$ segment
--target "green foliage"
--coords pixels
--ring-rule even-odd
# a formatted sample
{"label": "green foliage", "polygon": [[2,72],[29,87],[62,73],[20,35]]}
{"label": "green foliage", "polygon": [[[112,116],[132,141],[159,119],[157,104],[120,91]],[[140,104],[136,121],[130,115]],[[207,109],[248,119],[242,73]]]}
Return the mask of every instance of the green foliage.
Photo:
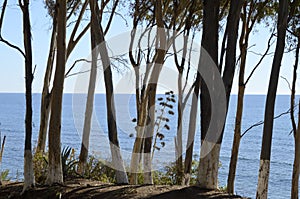
{"label": "green foliage", "polygon": [[10,181],[11,178],[8,177],[9,171],[8,169],[5,170],[0,173],[0,176],[1,180],[0,181]]}
{"label": "green foliage", "polygon": [[78,162],[75,158],[75,150],[70,147],[64,147],[61,154],[62,163],[62,167],[63,175],[64,179],[69,178],[73,178],[78,176],[76,170],[76,166],[78,163]]}
{"label": "green foliage", "polygon": [[35,153],[34,157],[33,158],[33,164],[35,179],[37,183],[41,183],[42,184],[46,181],[48,166],[48,155],[46,152],[45,154],[41,153]]}
{"label": "green foliage", "polygon": [[93,156],[89,156],[88,161],[86,167],[85,173],[83,177],[89,179],[95,180],[107,183],[115,183],[115,171],[110,167],[109,166],[109,162],[106,162],[102,160],[98,159]]}

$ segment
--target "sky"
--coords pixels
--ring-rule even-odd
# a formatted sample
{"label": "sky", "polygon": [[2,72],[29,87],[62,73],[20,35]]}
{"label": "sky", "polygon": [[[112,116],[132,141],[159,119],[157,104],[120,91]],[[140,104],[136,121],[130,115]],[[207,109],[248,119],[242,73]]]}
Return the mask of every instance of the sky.
{"label": "sky", "polygon": [[[36,70],[34,75],[33,90],[34,93],[41,93],[43,85],[43,79],[48,55],[51,32],[51,18],[47,16],[47,12],[41,0],[32,0],[30,7],[32,35],[33,55],[33,62],[36,66]],[[1,70],[0,77],[0,92],[5,93],[25,93],[24,68],[24,60],[20,53],[15,50],[10,48],[2,43],[0,43],[0,66]],[[2,37],[23,49],[22,20],[22,16],[16,0],[10,0],[5,15],[2,31]],[[265,95],[267,92],[273,56],[271,55],[264,60],[255,73],[246,88],[246,94],[260,94]],[[260,57],[251,52],[259,53],[263,53],[267,46],[267,41],[269,37],[270,33],[268,29],[262,26],[257,26],[254,32],[251,36],[249,46],[251,46],[247,62],[246,77],[258,61]],[[106,37],[108,42],[113,42],[118,35],[129,33],[131,21],[127,13],[127,23],[119,16],[115,17],[111,28]],[[75,60],[89,57],[90,53],[90,42],[88,33],[79,43],[67,63],[67,69],[73,64]],[[280,75],[290,80],[292,79],[292,74],[294,58],[294,53],[284,54]],[[73,93],[76,89],[77,76],[66,78],[64,88],[64,93]],[[277,94],[291,94],[286,82],[280,77]],[[121,83],[120,79],[123,79],[123,75],[128,75],[128,71],[126,72],[114,72],[113,75],[117,85]],[[238,88],[237,84],[238,68],[237,67],[233,85],[232,94],[237,94]],[[296,87],[298,95],[300,93],[300,77]],[[200,35],[195,42],[200,44]],[[105,91],[99,86],[98,92]],[[159,79],[167,79],[167,76],[163,76]],[[125,47],[121,40],[120,47]],[[275,43],[274,43],[271,51],[274,51]],[[4,0],[0,0],[1,6]],[[127,9],[122,12],[128,13]],[[69,30],[67,35],[71,35]],[[75,67],[81,67],[80,65]]]}

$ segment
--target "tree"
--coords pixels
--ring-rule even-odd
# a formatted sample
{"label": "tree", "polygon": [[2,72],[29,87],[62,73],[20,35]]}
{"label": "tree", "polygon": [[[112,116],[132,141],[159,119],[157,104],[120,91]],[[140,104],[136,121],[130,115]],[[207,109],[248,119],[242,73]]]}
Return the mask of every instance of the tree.
{"label": "tree", "polygon": [[[40,126],[38,139],[36,151],[36,154],[44,152],[46,143],[46,138],[48,127],[51,105],[51,92],[50,85],[52,77],[53,66],[56,54],[56,50],[57,44],[56,46],[57,28],[57,13],[55,8],[55,4],[54,0],[46,0],[45,4],[49,14],[53,21],[52,26],[52,32],[48,57],[46,70],[44,78],[44,82],[41,100],[41,105]],[[67,21],[71,19],[72,15],[76,15],[77,11],[80,10],[74,26],[71,33],[68,44],[67,49],[66,62],[77,44],[87,31],[90,25],[88,24],[83,28],[81,32],[77,33],[82,20],[88,4],[88,0],[85,0],[81,6],[81,0],[77,0],[73,1],[69,0],[67,3],[67,11],[70,11],[67,17]],[[70,73],[71,67],[67,73]]]}
{"label": "tree", "polygon": [[268,41],[268,45],[266,51],[251,72],[249,76],[245,79],[245,74],[246,64],[248,49],[249,38],[255,24],[260,22],[264,18],[274,14],[273,9],[274,5],[267,5],[271,3],[269,0],[259,2],[253,1],[249,1],[244,2],[244,3],[241,15],[242,27],[241,33],[239,41],[240,55],[239,75],[238,86],[239,84],[238,93],[238,99],[236,115],[235,123],[234,136],[230,163],[228,177],[227,185],[227,189],[228,193],[233,194],[234,192],[234,184],[236,168],[238,157],[239,148],[241,137],[242,137],[241,132],[244,98],[244,95],[246,86],[250,79],[253,75],[255,71],[268,53],[271,45],[271,40],[273,37],[273,33]]}
{"label": "tree", "polygon": [[128,180],[126,172],[122,158],[119,145],[117,128],[116,119],[116,115],[113,90],[114,90],[113,85],[111,66],[107,48],[106,45],[104,34],[101,23],[101,15],[99,11],[98,3],[93,0],[90,0],[89,2],[91,10],[91,25],[93,30],[92,39],[94,39],[98,49],[97,50],[100,54],[101,60],[102,62],[104,79],[106,92],[107,114],[108,134],[110,145],[112,159],[112,163],[116,173],[116,179],[117,183],[123,184],[127,184]]}
{"label": "tree", "polygon": [[277,28],[277,33],[278,37],[277,39],[275,53],[272,65],[272,69],[270,77],[268,92],[266,101],[264,121],[265,121],[263,131],[262,145],[260,159],[260,164],[258,182],[256,196],[256,198],[267,198],[268,188],[268,183],[270,167],[271,146],[272,140],[273,125],[274,109],[279,76],[280,68],[285,46],[285,41],[286,33],[288,18],[288,13],[289,1],[285,0],[280,0],[279,3],[278,17]]}
{"label": "tree", "polygon": [[[300,149],[300,106],[299,104],[298,121],[298,125],[296,124],[295,117],[295,113],[294,109],[296,108],[295,101],[296,86],[297,78],[297,72],[299,61],[300,42],[299,15],[295,14],[291,15],[290,16],[289,27],[288,31],[289,33],[288,37],[287,42],[290,43],[290,48],[295,48],[295,60],[293,70],[292,85],[290,89],[291,89],[290,107],[290,114],[292,126],[292,130],[294,138],[294,151],[295,149],[292,178],[291,199],[298,199],[299,195],[298,193],[299,185],[299,181]],[[291,5],[291,9],[295,13],[299,13],[299,5],[297,9],[295,3]]]}
{"label": "tree", "polygon": [[[197,181],[200,187],[211,189],[217,189],[218,183],[217,179],[219,162],[220,150],[224,130],[224,126],[220,136],[218,136],[217,132],[208,132],[212,114],[212,107],[211,105],[208,88],[204,80],[201,84],[201,93],[200,97],[201,101],[201,143],[200,160]],[[243,6],[243,1],[236,0],[230,2],[230,7],[227,19],[226,31],[227,43],[225,63],[224,71],[222,77],[225,88],[226,96],[226,103],[225,107],[227,111],[229,102],[236,62],[236,46],[238,34],[239,20],[242,4]],[[202,45],[214,61],[217,66],[218,64],[218,33],[219,3],[215,1],[210,2],[206,2],[206,6],[204,3],[204,15]],[[211,146],[211,150],[207,153],[207,147]],[[219,65],[219,71],[222,71],[221,65]],[[209,25],[213,22],[213,26]]]}
{"label": "tree", "polygon": [[[82,137],[82,141],[79,159],[78,172],[82,174],[84,173],[86,162],[87,162],[89,146],[89,139],[91,127],[91,121],[93,109],[94,97],[96,81],[97,73],[97,62],[99,53],[97,45],[100,45],[96,41],[97,36],[94,34],[97,34],[95,26],[91,26],[90,35],[91,33],[91,43],[92,59],[90,75],[87,98],[85,116],[84,121],[84,125]],[[108,31],[116,9],[119,2],[119,0],[118,0],[113,3],[113,6],[112,13],[110,13],[109,21],[105,30],[104,37],[106,32]],[[99,12],[101,16],[104,14],[104,10],[105,6],[102,6]],[[91,18],[90,24],[94,23],[94,19]],[[109,3],[107,0],[107,4]]]}
{"label": "tree", "polygon": [[24,183],[23,192],[30,187],[34,186],[35,183],[34,176],[32,158],[32,146],[31,142],[32,138],[32,83],[33,79],[32,64],[32,56],[31,33],[31,29],[29,11],[29,0],[22,0],[24,1],[19,0],[19,5],[22,11],[23,15],[23,34],[24,40],[25,56],[26,54],[25,61],[25,69],[26,73],[25,77],[26,91],[26,112],[25,121],[26,129],[25,138],[24,161]]}
{"label": "tree", "polygon": [[295,56],[295,61],[293,73],[293,78],[291,94],[291,112],[290,112],[293,130],[294,140],[294,149],[295,151],[293,167],[292,180],[291,198],[294,199],[298,199],[299,178],[300,152],[300,104],[299,102],[298,123],[297,128],[296,125],[295,118],[294,118],[295,98],[297,74],[297,71],[299,59],[300,39],[299,35],[298,34],[297,40],[297,44]]}
{"label": "tree", "polygon": [[21,53],[24,58],[25,62],[25,79],[26,101],[25,126],[25,133],[24,156],[24,180],[23,193],[29,188],[35,186],[35,182],[33,169],[32,158],[32,146],[31,142],[32,138],[32,84],[33,80],[32,59],[31,31],[30,19],[29,8],[29,0],[19,0],[19,5],[21,9],[23,17],[23,36],[24,52],[18,47],[12,44],[4,39],[1,34],[2,27],[5,11],[7,4],[7,0],[5,0],[3,3],[1,15],[0,20],[0,41],[4,43],[10,47],[16,49]]}
{"label": "tree", "polygon": [[52,92],[51,109],[50,121],[49,130],[49,156],[48,175],[46,180],[47,184],[59,183],[63,183],[63,178],[61,158],[61,121],[62,105],[63,91],[64,79],[66,60],[66,42],[65,44],[66,36],[66,12],[67,8],[65,0],[56,0],[57,16],[57,46],[56,67],[53,86]]}
{"label": "tree", "polygon": [[153,22],[156,21],[158,29],[157,27],[155,40],[156,40],[155,52],[153,57],[151,57],[151,49],[152,45],[148,43],[146,63],[146,70],[145,75],[142,81],[142,85],[140,85],[140,67],[142,50],[138,49],[137,59],[135,61],[132,50],[138,24],[146,15],[149,8],[154,5],[149,5],[147,1],[141,3],[137,0],[135,1],[133,17],[133,24],[132,35],[129,50],[129,57],[135,72],[136,80],[136,92],[137,114],[137,135],[134,144],[130,166],[131,170],[130,184],[137,184],[137,180],[138,166],[139,166],[142,152],[144,155],[144,184],[153,184],[151,166],[151,151],[155,122],[155,109],[154,109],[157,85],[158,80],[164,61],[166,53],[167,43],[166,33],[164,29],[163,16],[164,11],[162,1],[156,1],[154,8],[154,15],[145,32],[146,33],[150,31],[154,25]]}

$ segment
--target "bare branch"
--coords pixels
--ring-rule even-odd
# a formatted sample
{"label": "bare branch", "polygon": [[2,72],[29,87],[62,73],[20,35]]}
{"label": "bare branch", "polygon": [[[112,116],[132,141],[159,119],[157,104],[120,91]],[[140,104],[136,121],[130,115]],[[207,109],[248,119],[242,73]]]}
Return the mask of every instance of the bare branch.
{"label": "bare branch", "polygon": [[285,80],[288,86],[290,91],[292,91],[292,89],[290,83],[287,78],[283,77],[285,76],[279,76],[284,80]]}
{"label": "bare branch", "polygon": [[106,35],[110,27],[115,13],[117,6],[119,2],[119,0],[116,0],[114,4],[109,18],[106,28],[105,27],[104,35]]}
{"label": "bare branch", "polygon": [[250,79],[253,75],[256,70],[260,65],[265,57],[267,56],[271,46],[272,46],[273,42],[272,41],[273,36],[274,38],[274,34],[273,34],[275,30],[274,28],[273,31],[273,32],[270,37],[268,41],[267,48],[266,50],[256,65],[252,70],[250,74],[246,80],[245,82],[245,86],[249,81]]}
{"label": "bare branch", "polygon": [[72,70],[76,65],[76,64],[80,62],[84,62],[91,63],[91,61],[86,59],[78,59],[78,61],[77,59],[69,69],[65,75],[65,78],[69,76],[71,75],[69,75]]}
{"label": "bare branch", "polygon": [[[260,121],[251,126],[247,129],[245,130],[241,136],[241,138],[248,132],[255,127],[259,126],[264,124],[264,121]],[[289,110],[286,110],[288,111],[282,113],[278,115],[273,118],[275,120],[285,115],[290,114],[291,110],[290,108]],[[299,105],[295,105],[294,108],[295,108]]]}
{"label": "bare branch", "polygon": [[25,59],[27,59],[27,58],[24,52],[17,46],[9,42],[2,37],[2,29],[4,17],[5,12],[7,5],[7,0],[4,0],[2,7],[2,9],[0,19],[0,42],[2,42],[12,48],[15,49],[20,52]]}

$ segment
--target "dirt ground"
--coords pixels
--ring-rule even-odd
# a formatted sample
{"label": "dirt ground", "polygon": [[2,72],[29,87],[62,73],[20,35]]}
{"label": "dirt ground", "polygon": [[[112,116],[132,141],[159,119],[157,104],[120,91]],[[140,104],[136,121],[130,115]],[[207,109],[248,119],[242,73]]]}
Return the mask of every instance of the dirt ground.
{"label": "dirt ground", "polygon": [[28,198],[32,199],[47,198],[93,198],[110,199],[114,198],[127,199],[148,198],[163,199],[167,198],[178,199],[201,199],[199,198],[208,199],[217,199],[238,198],[242,198],[239,196],[231,196],[225,193],[213,191],[202,190],[194,186],[187,187],[179,186],[165,186],[161,185],[157,186],[153,185],[125,185],[105,184],[97,181],[93,181],[78,179],[77,180],[69,181],[62,185],[56,185],[51,187],[38,185],[33,189],[27,190],[21,197],[23,183],[19,182],[11,183],[13,182],[4,182],[2,186],[0,186],[0,199],[15,198]]}

